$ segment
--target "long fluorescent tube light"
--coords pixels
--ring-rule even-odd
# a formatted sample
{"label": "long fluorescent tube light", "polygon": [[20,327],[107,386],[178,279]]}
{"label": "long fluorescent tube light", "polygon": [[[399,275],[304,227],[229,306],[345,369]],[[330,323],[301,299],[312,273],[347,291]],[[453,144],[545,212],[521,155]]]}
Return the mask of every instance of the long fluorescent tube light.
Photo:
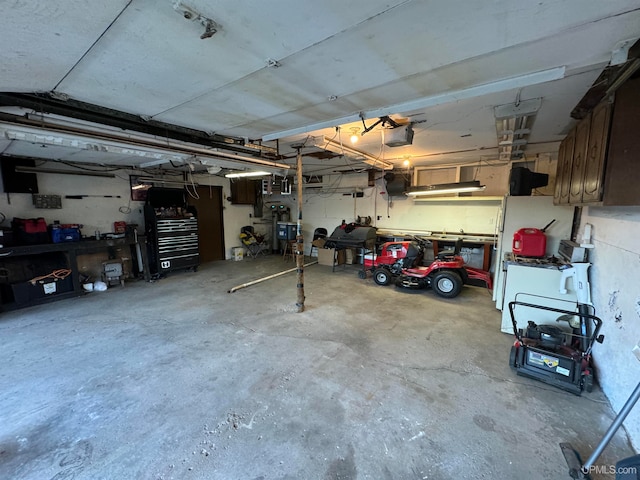
{"label": "long fluorescent tube light", "polygon": [[470,181],[468,182],[449,183],[443,184],[437,184],[425,186],[412,187],[410,191],[406,192],[406,195],[410,196],[433,195],[478,191],[482,191],[486,189],[486,185],[480,185],[480,181]]}
{"label": "long fluorescent tube light", "polygon": [[314,145],[317,147],[332,151],[335,153],[348,155],[363,162],[364,163],[383,170],[389,170],[395,168],[392,163],[378,159],[374,156],[333,139],[322,136],[314,138]]}
{"label": "long fluorescent tube light", "polygon": [[0,132],[4,129],[4,136],[8,139],[28,142],[37,144],[108,153],[112,154],[153,159],[153,163],[166,163],[173,161],[183,163],[188,156],[182,154],[143,148],[129,144],[119,144],[116,142],[87,137],[79,135],[60,134],[56,132],[50,132],[30,127],[17,127],[7,128],[0,123]]}
{"label": "long fluorescent tube light", "polygon": [[176,185],[183,186],[199,186],[199,184],[195,182],[180,180],[174,180],[163,178],[159,178],[139,176],[138,181],[150,183],[156,183]]}
{"label": "long fluorescent tube light", "polygon": [[377,109],[355,113],[350,115],[297,128],[270,133],[262,137],[263,142],[299,134],[359,121],[363,119],[376,118],[389,115],[416,110],[462,100],[543,83],[564,78],[566,68],[562,66],[549,69],[478,85],[434,95]]}
{"label": "long fluorescent tube light", "polygon": [[15,166],[15,172],[20,173],[40,173],[74,175],[91,176],[111,178],[115,178],[115,174],[111,173],[103,172],[94,172],[78,170],[68,170],[39,167],[19,166]]}
{"label": "long fluorescent tube light", "polygon": [[249,171],[247,172],[235,172],[229,173],[224,176],[227,178],[238,178],[245,177],[262,176],[266,176],[271,174],[269,172],[261,171]]}
{"label": "long fluorescent tube light", "polygon": [[3,122],[0,122],[0,135],[11,140],[17,140],[40,144],[94,151],[137,157],[149,158],[149,161],[142,163],[140,167],[145,168],[172,162],[185,164],[193,160],[196,155],[213,160],[217,158],[230,159],[241,165],[249,165],[280,170],[287,170],[292,167],[286,164],[255,157],[251,157],[224,152],[214,148],[201,147],[180,143],[170,142],[166,139],[137,139],[118,137],[110,133],[105,135],[94,131],[77,131],[71,132],[57,131],[54,125],[47,126],[49,129]]}

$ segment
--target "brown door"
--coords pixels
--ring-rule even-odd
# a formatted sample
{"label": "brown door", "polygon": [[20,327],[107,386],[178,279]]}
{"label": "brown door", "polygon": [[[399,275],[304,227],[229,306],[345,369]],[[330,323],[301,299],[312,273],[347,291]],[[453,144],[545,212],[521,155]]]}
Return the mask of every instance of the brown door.
{"label": "brown door", "polygon": [[218,186],[198,186],[196,190],[199,198],[195,198],[191,195],[187,195],[188,199],[188,204],[196,208],[198,220],[199,248],[200,262],[204,263],[212,261],[225,259],[224,237],[222,209],[222,187]]}

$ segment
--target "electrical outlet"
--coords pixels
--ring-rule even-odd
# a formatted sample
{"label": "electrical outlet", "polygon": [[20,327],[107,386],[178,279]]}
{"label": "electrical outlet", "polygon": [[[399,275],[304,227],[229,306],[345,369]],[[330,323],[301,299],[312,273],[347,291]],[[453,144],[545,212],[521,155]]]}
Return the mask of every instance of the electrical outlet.
{"label": "electrical outlet", "polygon": [[638,360],[640,361],[640,341],[632,350],[632,351]]}

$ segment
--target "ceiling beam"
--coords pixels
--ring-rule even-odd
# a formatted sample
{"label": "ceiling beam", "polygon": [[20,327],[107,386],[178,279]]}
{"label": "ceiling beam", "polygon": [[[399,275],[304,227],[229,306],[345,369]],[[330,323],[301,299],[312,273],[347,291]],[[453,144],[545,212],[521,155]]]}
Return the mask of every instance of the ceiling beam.
{"label": "ceiling beam", "polygon": [[[256,144],[246,147],[244,138],[221,135],[157,121],[153,119],[67,98],[56,98],[54,94],[48,93],[27,94],[23,93],[0,93],[0,106],[20,107],[43,113],[54,114],[118,128],[181,141],[238,152],[258,157],[256,153]],[[274,148],[258,145],[258,153],[267,152],[272,158],[276,152]]]}

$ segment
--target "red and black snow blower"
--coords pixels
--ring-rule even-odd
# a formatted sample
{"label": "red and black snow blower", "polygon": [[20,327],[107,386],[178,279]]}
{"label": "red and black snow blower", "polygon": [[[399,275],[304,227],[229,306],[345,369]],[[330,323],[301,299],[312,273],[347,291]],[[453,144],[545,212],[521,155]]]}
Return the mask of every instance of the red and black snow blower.
{"label": "red and black snow blower", "polygon": [[454,250],[446,250],[438,253],[434,261],[427,266],[422,265],[426,246],[430,244],[428,240],[415,236],[412,241],[401,241],[387,242],[382,245],[380,253],[372,258],[365,258],[362,278],[366,277],[365,270],[371,270],[376,284],[381,285],[388,285],[395,281],[397,287],[412,289],[424,289],[430,287],[440,296],[447,298],[453,298],[459,295],[464,284],[468,283],[469,279],[477,279],[485,283],[490,290],[492,287],[491,278],[488,272],[465,265],[465,261],[460,255],[462,240],[457,240]]}

